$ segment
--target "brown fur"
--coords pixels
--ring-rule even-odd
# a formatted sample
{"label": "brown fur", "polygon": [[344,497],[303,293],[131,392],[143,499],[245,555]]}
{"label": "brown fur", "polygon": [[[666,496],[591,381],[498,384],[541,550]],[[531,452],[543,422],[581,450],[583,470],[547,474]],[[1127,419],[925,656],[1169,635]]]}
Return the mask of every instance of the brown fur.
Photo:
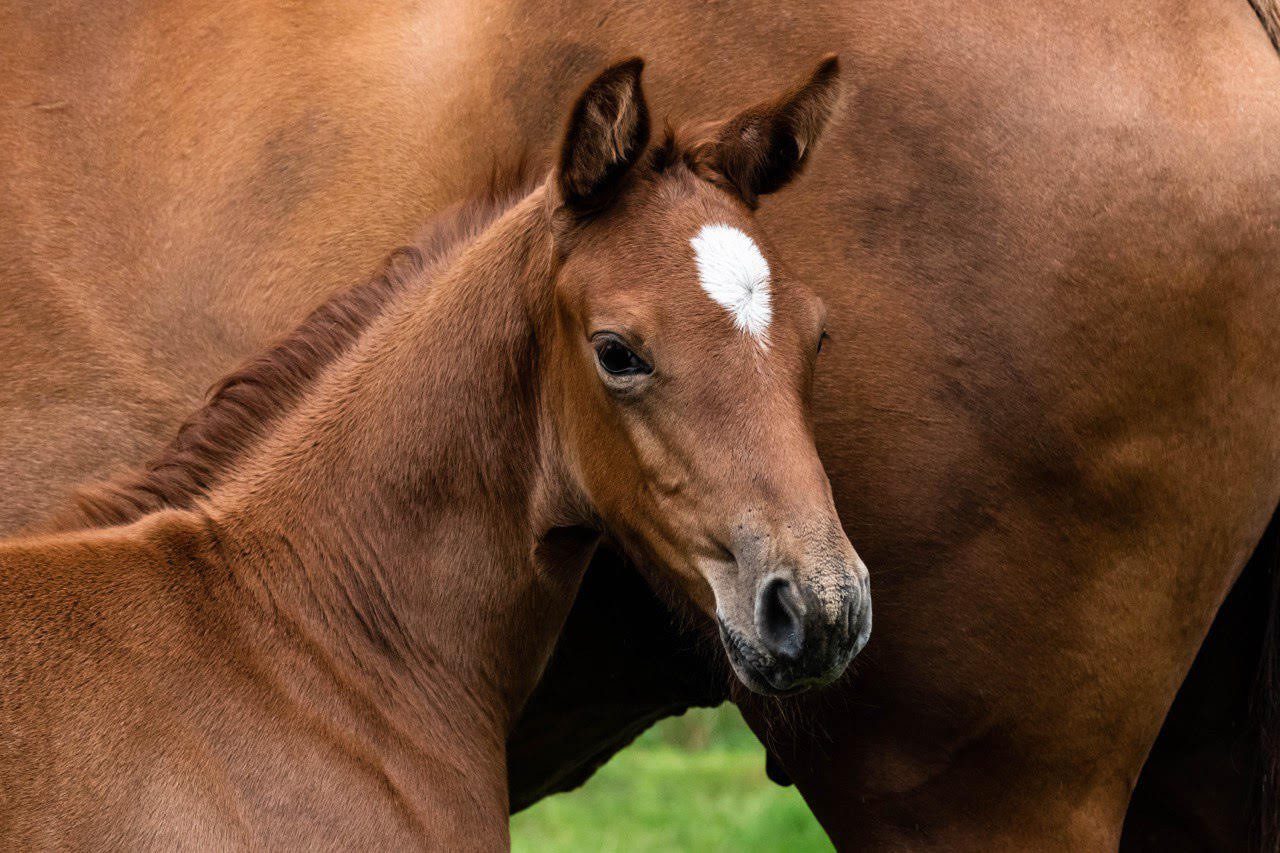
{"label": "brown fur", "polygon": [[407,249],[389,259],[388,268],[372,280],[321,305],[292,335],[221,381],[211,392],[209,402],[184,424],[173,441],[143,469],[123,475],[117,480],[80,488],[73,496],[74,512],[50,521],[53,528],[91,527],[125,523],[165,507],[189,508],[208,493],[239,455],[249,449],[273,421],[302,395],[318,373],[351,345],[407,277],[415,278],[423,272],[423,256],[415,249]]}
{"label": "brown fur", "polygon": [[1263,26],[1275,49],[1280,52],[1280,8],[1275,0],[1250,0],[1251,5]]}
{"label": "brown fur", "polygon": [[[877,635],[848,682],[825,697],[755,709],[751,718],[842,849],[1105,849],[1117,844],[1133,784],[1155,795],[1129,821],[1176,831],[1239,850],[1250,828],[1229,811],[1170,806],[1213,789],[1237,804],[1257,782],[1221,749],[1204,762],[1160,744],[1145,772],[1142,765],[1220,603],[1277,504],[1278,171],[1270,142],[1280,136],[1280,63],[1251,6],[1237,0],[790,3],[522,3],[163,2],[141,7],[99,3],[11,4],[0,9],[0,221],[0,526],[12,531],[60,505],[74,484],[155,455],[212,381],[299,321],[334,289],[362,279],[436,209],[482,185],[491,164],[526,150],[546,169],[574,81],[626,51],[650,55],[653,115],[714,116],[790,84],[819,55],[839,50],[851,92],[800,184],[759,209],[788,265],[825,299],[831,336],[815,378],[815,432],[844,522],[877,575]],[[712,701],[725,684],[694,657],[616,567],[600,565],[515,744],[524,801],[594,762],[642,723],[687,701]]]}
{"label": "brown fur", "polygon": [[162,508],[189,508],[207,494],[239,457],[249,449],[281,414],[296,404],[320,372],[343,354],[407,283],[429,277],[452,259],[457,250],[483,231],[521,193],[514,189],[527,181],[498,175],[485,194],[445,211],[424,229],[416,245],[399,249],[388,258],[382,270],[370,280],[326,301],[287,337],[220,381],[210,392],[208,402],[183,424],[174,440],[142,469],[124,473],[116,479],[76,489],[70,507],[41,526],[53,530],[127,523]]}
{"label": "brown fur", "polygon": [[[756,207],[761,194],[769,193],[784,185],[803,169],[820,135],[837,107],[828,82],[838,75],[838,60],[833,56],[824,60],[805,83],[771,101],[764,102],[730,119],[702,129],[702,140],[686,147],[686,160],[696,172],[741,194],[749,206]],[[725,145],[727,140],[746,140],[749,144]]]}
{"label": "brown fur", "polygon": [[[708,221],[752,227],[743,202],[682,169],[653,170],[640,143],[611,149],[622,162],[575,176],[556,171],[518,198],[496,193],[439,218],[418,248],[397,252],[380,275],[331,299],[285,339],[223,380],[159,458],[133,476],[85,491],[63,526],[78,530],[0,541],[0,839],[12,847],[407,847],[491,850],[507,841],[506,738],[551,651],[600,534],[606,530],[722,621],[731,655],[747,654],[752,687],[790,689],[837,676],[857,647],[867,577],[841,532],[808,426],[806,386],[815,358],[814,297],[779,273],[771,282],[776,313],[769,351],[757,348],[699,288],[687,237]],[[592,151],[643,113],[638,61],[606,69],[572,114],[563,144]],[[781,574],[803,603],[803,645],[794,657],[772,659],[766,624],[747,615]],[[646,353],[653,371],[622,380],[597,363],[598,328]],[[560,193],[571,184],[596,201],[589,211]],[[753,544],[725,565],[720,553],[731,553],[744,530]],[[628,188],[602,187],[626,174]],[[702,366],[728,355],[718,372]]]}

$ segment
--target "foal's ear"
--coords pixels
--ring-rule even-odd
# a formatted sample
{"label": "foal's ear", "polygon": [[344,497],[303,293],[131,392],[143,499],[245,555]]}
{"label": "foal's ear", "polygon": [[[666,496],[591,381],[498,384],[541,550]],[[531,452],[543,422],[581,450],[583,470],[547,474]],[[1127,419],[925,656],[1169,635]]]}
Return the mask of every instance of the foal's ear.
{"label": "foal's ear", "polygon": [[650,130],[648,109],[641,88],[640,79],[644,62],[639,58],[631,58],[607,68],[579,96],[570,114],[561,149],[556,179],[563,204],[576,212],[587,213],[603,208],[611,199],[628,171],[637,161],[648,143]]}
{"label": "foal's ear", "polygon": [[709,138],[693,147],[692,160],[707,178],[740,194],[749,207],[756,207],[758,196],[779,190],[803,170],[812,149],[828,123],[840,94],[838,57],[830,55],[819,63],[807,81],[774,99],[754,105],[732,118],[712,126]]}

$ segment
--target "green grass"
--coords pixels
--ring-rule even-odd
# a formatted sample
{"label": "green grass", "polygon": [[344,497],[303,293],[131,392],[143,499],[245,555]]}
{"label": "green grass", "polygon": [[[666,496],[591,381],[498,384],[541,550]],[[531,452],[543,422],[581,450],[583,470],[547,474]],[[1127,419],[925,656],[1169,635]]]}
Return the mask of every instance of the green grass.
{"label": "green grass", "polygon": [[615,758],[578,791],[549,798],[512,818],[512,846],[517,853],[540,851],[774,851],[831,851],[831,846],[794,788],[781,788],[766,780],[763,750],[731,705],[718,709],[697,711],[660,723]]}

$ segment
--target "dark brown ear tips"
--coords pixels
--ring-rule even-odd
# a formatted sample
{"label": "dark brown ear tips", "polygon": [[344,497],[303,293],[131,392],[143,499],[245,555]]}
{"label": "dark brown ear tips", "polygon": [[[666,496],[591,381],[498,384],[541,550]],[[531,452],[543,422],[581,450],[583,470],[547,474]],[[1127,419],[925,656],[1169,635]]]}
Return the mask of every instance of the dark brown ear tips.
{"label": "dark brown ear tips", "polygon": [[638,160],[648,144],[650,131],[649,114],[641,87],[642,58],[631,58],[611,66],[602,72],[579,96],[570,114],[561,149],[556,179],[563,204],[576,212],[589,213],[606,205],[614,195],[626,174]]}
{"label": "dark brown ear tips", "polygon": [[802,171],[814,146],[824,131],[835,109],[840,93],[838,56],[830,55],[818,64],[807,81],[776,98],[758,104],[719,124],[709,140],[697,147],[695,159],[704,175],[738,193],[749,206],[755,207],[759,196],[777,191]]}

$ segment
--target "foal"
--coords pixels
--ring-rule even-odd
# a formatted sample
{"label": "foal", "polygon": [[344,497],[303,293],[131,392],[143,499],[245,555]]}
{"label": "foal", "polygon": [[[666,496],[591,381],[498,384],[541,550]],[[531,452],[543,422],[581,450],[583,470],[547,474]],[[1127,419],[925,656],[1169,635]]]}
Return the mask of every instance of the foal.
{"label": "foal", "polygon": [[826,122],[837,90],[835,60],[824,62],[805,85],[700,132],[695,142],[650,148],[638,59],[608,68],[576,101],[556,167],[544,184],[502,209],[453,219],[458,237],[425,253],[408,253],[384,276],[325,305],[294,336],[229,379],[148,472],[82,498],[83,518],[127,523],[0,544],[0,834],[6,847],[497,847],[506,843],[505,738],[549,654],[598,538],[604,529],[720,620],[727,653],[741,679],[758,691],[783,692],[834,679],[865,641],[871,622],[866,572],[841,530],[811,437],[806,404],[823,324],[818,300],[787,278],[752,228],[756,196],[779,188],[800,170]]}

